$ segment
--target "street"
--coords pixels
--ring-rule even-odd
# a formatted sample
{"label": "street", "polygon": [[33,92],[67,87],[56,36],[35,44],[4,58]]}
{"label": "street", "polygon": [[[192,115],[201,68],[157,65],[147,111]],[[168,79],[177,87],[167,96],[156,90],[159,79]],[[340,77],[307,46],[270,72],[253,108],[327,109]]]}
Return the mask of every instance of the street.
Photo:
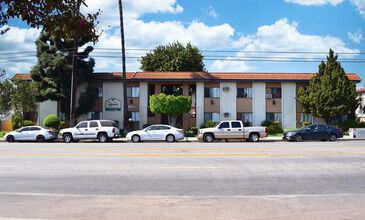
{"label": "street", "polygon": [[256,143],[240,142],[215,142],[211,143],[193,142],[168,143],[162,142],[128,143],[123,142],[103,143],[92,142],[67,144],[63,143],[0,143],[0,218],[75,219],[83,218],[100,219],[236,219],[260,219],[264,218],[297,219],[345,219],[363,219],[365,215],[365,150],[365,141],[313,142],[292,143],[288,142],[260,142]]}

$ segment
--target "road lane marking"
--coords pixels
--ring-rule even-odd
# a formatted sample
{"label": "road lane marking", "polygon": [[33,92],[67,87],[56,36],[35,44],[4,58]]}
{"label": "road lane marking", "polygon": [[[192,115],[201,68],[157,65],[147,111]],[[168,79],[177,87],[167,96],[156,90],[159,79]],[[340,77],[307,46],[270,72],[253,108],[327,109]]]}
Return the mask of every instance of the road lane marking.
{"label": "road lane marking", "polygon": [[223,167],[160,167],[160,169],[223,169]]}
{"label": "road lane marking", "polygon": [[276,153],[260,153],[254,154],[256,153],[250,154],[214,154],[187,154],[183,153],[185,154],[114,154],[116,155],[108,154],[97,155],[87,154],[32,154],[0,154],[0,156],[44,156],[67,157],[184,157],[182,156],[188,157],[192,157],[201,156],[205,157],[216,156],[325,156],[348,155],[365,155],[365,153],[280,153],[282,154]]}
{"label": "road lane marking", "polygon": [[63,148],[59,148],[55,147],[51,148],[46,147],[44,148],[9,148],[5,149],[5,148],[0,149],[0,151],[7,150],[14,150],[12,149],[21,150],[75,150],[90,151],[94,150],[99,151],[134,151],[132,150],[139,151],[184,151],[189,150],[187,151],[209,150],[278,150],[285,149],[289,150],[293,149],[294,150],[301,149],[305,150],[310,149],[308,150],[317,149],[360,149],[365,148],[365,146],[363,147],[323,147],[319,146],[317,147],[261,147],[263,148],[258,147],[254,147],[250,148],[251,147],[244,147],[216,148],[116,148]]}

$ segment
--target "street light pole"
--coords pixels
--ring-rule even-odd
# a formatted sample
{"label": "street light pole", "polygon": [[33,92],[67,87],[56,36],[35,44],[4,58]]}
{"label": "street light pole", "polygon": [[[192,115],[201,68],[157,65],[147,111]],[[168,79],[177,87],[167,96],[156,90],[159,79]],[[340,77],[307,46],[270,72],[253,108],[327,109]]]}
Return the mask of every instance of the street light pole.
{"label": "street light pole", "polygon": [[[77,63],[78,43],[78,36],[77,31],[79,31],[75,29],[74,32],[74,45],[73,60],[73,64],[71,80],[71,84],[70,111],[70,125],[71,127],[75,126],[75,112],[76,98],[77,82],[76,84],[77,76]],[[80,6],[81,3],[80,0],[78,0],[77,3],[77,9],[75,13],[75,18],[77,18],[79,14]],[[76,23],[77,21],[79,19],[76,19]]]}
{"label": "street light pole", "polygon": [[123,17],[123,13],[122,0],[118,0],[119,2],[120,22],[121,37],[122,53],[122,59],[123,79],[123,123],[124,131],[126,132],[130,131],[130,127],[128,115],[128,108],[127,99],[126,76],[126,70],[125,51],[125,47],[124,30]]}

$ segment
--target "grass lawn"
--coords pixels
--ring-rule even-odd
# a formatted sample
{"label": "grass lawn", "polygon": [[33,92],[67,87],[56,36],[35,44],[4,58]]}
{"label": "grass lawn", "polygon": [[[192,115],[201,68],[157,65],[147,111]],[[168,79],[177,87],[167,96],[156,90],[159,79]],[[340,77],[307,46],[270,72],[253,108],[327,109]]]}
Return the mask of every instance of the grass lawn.
{"label": "grass lawn", "polygon": [[270,133],[269,132],[268,137],[280,137],[284,134],[282,133]]}

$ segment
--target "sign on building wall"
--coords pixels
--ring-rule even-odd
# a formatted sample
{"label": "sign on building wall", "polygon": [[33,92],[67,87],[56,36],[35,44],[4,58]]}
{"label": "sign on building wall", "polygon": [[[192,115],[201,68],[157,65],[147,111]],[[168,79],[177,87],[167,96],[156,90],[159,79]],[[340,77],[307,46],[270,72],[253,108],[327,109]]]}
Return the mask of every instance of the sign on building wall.
{"label": "sign on building wall", "polygon": [[121,101],[115,98],[111,98],[105,101],[105,110],[108,111],[121,111]]}

